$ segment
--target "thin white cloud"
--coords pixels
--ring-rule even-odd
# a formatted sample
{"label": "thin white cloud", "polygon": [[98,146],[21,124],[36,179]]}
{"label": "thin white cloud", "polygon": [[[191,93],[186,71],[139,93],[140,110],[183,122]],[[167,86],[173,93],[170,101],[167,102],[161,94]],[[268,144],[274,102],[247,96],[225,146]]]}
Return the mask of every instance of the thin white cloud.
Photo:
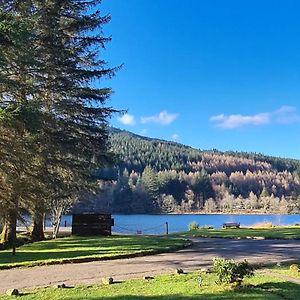
{"label": "thin white cloud", "polygon": [[292,106],[284,105],[274,112],[276,114],[282,114],[294,112],[296,111],[296,108]]}
{"label": "thin white cloud", "polygon": [[178,114],[176,113],[168,113],[165,109],[163,112],[162,110],[159,114],[151,116],[141,117],[141,123],[143,124],[150,123],[154,123],[162,125],[167,125],[173,122],[178,116]]}
{"label": "thin white cloud", "polygon": [[173,141],[177,141],[179,139],[179,135],[175,133],[171,136],[171,137]]}
{"label": "thin white cloud", "polygon": [[260,113],[253,115],[232,114],[232,115],[219,114],[210,118],[210,121],[215,123],[217,127],[228,129],[232,129],[241,127],[246,126],[255,126],[264,125],[272,123],[285,124],[300,123],[300,117],[295,107],[285,105],[277,110],[269,112]]}
{"label": "thin white cloud", "polygon": [[118,118],[118,121],[125,125],[134,125],[136,124],[135,117],[133,115],[127,114],[126,114],[122,115],[122,116]]}
{"label": "thin white cloud", "polygon": [[300,122],[300,117],[295,107],[289,106],[282,106],[282,107],[274,112],[275,121],[278,123],[283,124],[291,124]]}
{"label": "thin white cloud", "polygon": [[142,135],[146,135],[148,131],[147,129],[142,129],[140,133]]}
{"label": "thin white cloud", "polygon": [[260,114],[252,115],[243,115],[239,114],[227,115],[222,114],[215,116],[210,117],[210,121],[215,122],[217,127],[228,129],[231,129],[240,127],[248,125],[262,125],[270,123],[271,118],[269,113],[258,113]]}

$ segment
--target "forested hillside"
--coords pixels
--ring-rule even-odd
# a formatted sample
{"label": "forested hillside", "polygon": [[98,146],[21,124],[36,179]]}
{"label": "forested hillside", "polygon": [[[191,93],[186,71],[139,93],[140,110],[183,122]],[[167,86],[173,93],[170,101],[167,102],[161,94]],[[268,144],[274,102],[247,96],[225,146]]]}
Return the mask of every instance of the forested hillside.
{"label": "forested hillside", "polygon": [[91,200],[88,207],[95,209],[107,209],[117,213],[184,212],[200,211],[211,212],[232,212],[236,211],[274,213],[295,213],[300,211],[300,201],[298,200],[299,188],[300,161],[296,160],[272,157],[254,153],[222,152],[214,150],[210,151],[202,151],[176,143],[143,137],[124,131],[111,129],[111,149],[117,156],[117,167],[113,170],[106,170],[102,175],[107,178],[119,178],[115,180],[102,183],[103,193],[99,194],[96,199]]}

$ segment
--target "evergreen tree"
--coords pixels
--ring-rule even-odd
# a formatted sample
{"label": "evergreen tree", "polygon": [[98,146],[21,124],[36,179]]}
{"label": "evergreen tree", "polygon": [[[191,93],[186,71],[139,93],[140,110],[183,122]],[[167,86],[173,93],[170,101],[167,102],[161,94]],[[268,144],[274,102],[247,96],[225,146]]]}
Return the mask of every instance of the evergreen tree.
{"label": "evergreen tree", "polygon": [[157,198],[159,189],[158,183],[157,176],[153,169],[151,167],[147,166],[144,170],[142,174],[142,181],[146,189],[149,193],[152,198],[155,199]]}
{"label": "evergreen tree", "polygon": [[32,83],[34,79],[34,70],[37,64],[33,54],[34,50],[31,41],[33,40],[32,29],[32,20],[26,14],[25,3],[21,3],[18,12],[12,10],[12,5],[14,1],[7,1],[4,5],[0,7],[0,38],[1,42],[0,55],[0,159],[0,172],[5,183],[6,195],[5,199],[1,199],[5,202],[3,213],[4,217],[4,224],[1,236],[1,242],[11,246],[15,246],[16,240],[16,225],[19,209],[27,205],[37,194],[39,185],[36,181],[39,164],[36,151],[37,134],[40,127],[41,114],[38,110],[34,102],[30,101],[35,90],[35,86]]}
{"label": "evergreen tree", "polygon": [[[43,201],[36,202],[31,205],[32,210],[39,210],[34,215],[40,219],[48,202],[56,203],[58,198],[70,204],[75,201],[82,192],[98,189],[96,170],[101,167],[112,162],[112,156],[108,151],[107,119],[115,110],[104,105],[111,93],[110,88],[100,88],[98,82],[103,79],[112,77],[118,68],[108,68],[105,62],[99,56],[100,51],[110,39],[102,35],[102,27],[110,20],[110,16],[101,16],[98,9],[101,1],[57,0],[42,1],[32,0],[30,1],[8,1],[0,10],[1,16],[5,17],[0,26],[0,39],[5,41],[5,47],[1,49],[1,82],[1,115],[8,112],[17,112],[18,119],[11,120],[15,130],[7,129],[1,124],[2,137],[17,140],[20,145],[17,149],[26,150],[34,154],[27,164],[31,169],[38,179],[38,186],[43,185]],[[12,186],[14,197],[13,209],[15,222],[21,196],[16,186]],[[19,186],[24,182],[25,167],[21,165],[14,175]],[[31,131],[32,121],[41,119],[36,136]],[[17,32],[15,40],[11,41],[8,33],[13,29]],[[12,159],[21,159],[20,153],[14,152]],[[14,26],[8,30],[6,24],[11,19]],[[1,151],[5,151],[4,142],[0,141]],[[42,226],[40,220],[33,225]],[[10,133],[3,135],[4,129]],[[59,207],[66,208],[65,203]],[[2,165],[0,170],[4,172]]]}
{"label": "evergreen tree", "polygon": [[151,167],[147,166],[144,170],[141,177],[142,183],[144,186],[149,196],[147,200],[147,197],[145,203],[146,210],[147,212],[156,211],[158,210],[158,203],[157,201],[159,193],[158,194],[159,189],[157,177],[157,175]]}
{"label": "evergreen tree", "polygon": [[115,110],[109,107],[105,107],[105,103],[111,93],[110,88],[101,88],[93,83],[113,76],[118,68],[108,68],[106,62],[99,58],[100,49],[104,49],[105,44],[111,40],[102,35],[102,26],[109,22],[110,16],[101,16],[98,6],[102,1],[88,1],[68,0],[64,1],[52,0],[45,4],[38,1],[36,7],[39,13],[37,25],[39,29],[37,38],[38,60],[43,67],[41,71],[41,83],[43,87],[39,96],[43,101],[44,109],[49,115],[49,125],[44,132],[51,147],[46,147],[44,153],[45,163],[50,172],[54,171],[57,177],[61,177],[60,172],[71,174],[70,179],[58,195],[63,198],[70,198],[70,204],[76,200],[80,194],[93,190],[97,190],[97,179],[94,175],[99,168],[112,163],[112,157],[108,152],[109,146],[107,128],[107,119]]}

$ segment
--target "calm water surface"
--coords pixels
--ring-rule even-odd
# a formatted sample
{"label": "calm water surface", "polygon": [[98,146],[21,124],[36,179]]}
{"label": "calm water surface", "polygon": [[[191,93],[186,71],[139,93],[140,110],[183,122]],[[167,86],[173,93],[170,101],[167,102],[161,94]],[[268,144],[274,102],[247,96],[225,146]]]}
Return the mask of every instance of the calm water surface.
{"label": "calm water surface", "polygon": [[[218,215],[192,215],[186,214],[188,215],[113,215],[115,222],[115,226],[112,228],[113,232],[128,234],[163,234],[166,230],[166,222],[168,222],[169,232],[172,233],[184,231],[188,230],[188,224],[194,221],[198,223],[200,226],[209,225],[213,226],[215,228],[221,228],[224,222],[238,222],[247,226],[262,222],[271,222],[275,225],[288,225],[298,223],[300,223],[300,214],[296,215]],[[72,216],[67,215],[63,217],[61,225],[71,226],[72,222]]]}

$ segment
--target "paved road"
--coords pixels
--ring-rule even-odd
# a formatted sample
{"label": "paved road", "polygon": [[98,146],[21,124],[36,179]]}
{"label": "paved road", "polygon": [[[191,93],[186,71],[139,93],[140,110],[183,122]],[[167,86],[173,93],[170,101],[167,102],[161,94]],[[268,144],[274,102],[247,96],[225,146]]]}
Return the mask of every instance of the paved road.
{"label": "paved road", "polygon": [[210,266],[213,257],[233,258],[237,260],[247,259],[250,263],[266,263],[291,260],[300,259],[300,241],[264,240],[239,240],[203,238],[195,239],[192,247],[172,253],[168,253],[144,257],[140,257],[129,259],[93,262],[76,264],[57,265],[18,269],[4,270],[0,271],[0,293],[12,288],[22,289],[27,288],[51,286],[56,285],[63,282],[70,285],[81,283],[99,283],[102,277],[113,276],[115,280],[123,280],[129,278],[140,278],[146,275],[148,276],[173,272],[177,268],[181,268],[185,270],[196,270],[202,267]]}

